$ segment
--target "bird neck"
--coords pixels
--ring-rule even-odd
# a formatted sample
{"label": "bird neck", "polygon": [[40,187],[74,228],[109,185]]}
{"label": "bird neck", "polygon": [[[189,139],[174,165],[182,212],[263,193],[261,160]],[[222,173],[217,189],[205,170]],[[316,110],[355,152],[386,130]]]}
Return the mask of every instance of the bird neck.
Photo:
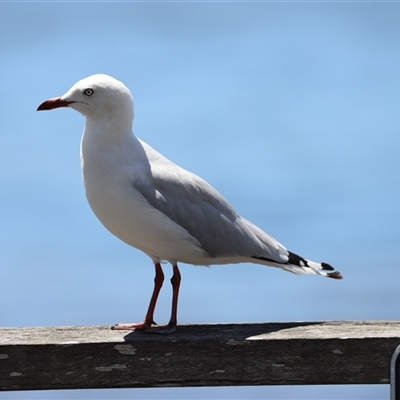
{"label": "bird neck", "polygon": [[91,165],[95,169],[107,168],[109,168],[108,163],[117,165],[130,164],[133,162],[146,162],[147,158],[142,145],[139,140],[133,133],[131,128],[132,124],[119,124],[114,117],[113,121],[96,119],[96,120],[87,119],[81,142],[81,155],[82,169],[84,164],[87,166]]}
{"label": "bird neck", "polygon": [[119,136],[124,135],[131,134],[132,131],[133,115],[113,115],[103,114],[103,115],[92,118],[88,116],[86,118],[85,128],[85,132],[89,132],[98,136],[106,135],[110,137]]}

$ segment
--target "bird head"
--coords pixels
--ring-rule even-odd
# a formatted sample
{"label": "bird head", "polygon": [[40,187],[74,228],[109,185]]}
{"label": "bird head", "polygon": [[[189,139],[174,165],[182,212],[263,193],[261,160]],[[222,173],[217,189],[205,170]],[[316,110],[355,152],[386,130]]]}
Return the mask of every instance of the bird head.
{"label": "bird head", "polygon": [[49,99],[40,104],[36,111],[49,110],[62,107],[69,107],[74,109],[82,114],[88,119],[96,120],[101,119],[128,118],[133,120],[133,100],[129,89],[121,82],[110,76],[103,74],[95,74],[79,81],[68,90],[63,96]]}

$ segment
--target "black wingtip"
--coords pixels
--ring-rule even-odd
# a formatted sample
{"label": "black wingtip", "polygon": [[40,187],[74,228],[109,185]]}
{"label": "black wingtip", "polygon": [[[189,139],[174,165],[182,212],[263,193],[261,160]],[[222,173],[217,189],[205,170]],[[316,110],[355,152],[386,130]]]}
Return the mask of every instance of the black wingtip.
{"label": "black wingtip", "polygon": [[321,265],[323,270],[328,270],[332,271],[335,269],[332,266],[326,263],[322,262]]}
{"label": "black wingtip", "polygon": [[335,279],[343,279],[343,277],[339,271],[334,271],[334,269],[332,266],[326,263],[322,262],[321,265],[324,271],[325,270],[333,271],[335,272],[331,272],[327,274],[327,278],[328,277]]}
{"label": "black wingtip", "polygon": [[289,251],[288,252],[288,259],[287,263],[302,267],[308,267],[307,261],[302,257],[301,257],[298,255]]}
{"label": "black wingtip", "polygon": [[[306,267],[311,268],[309,265],[307,260],[300,256],[296,254],[289,251],[288,254],[288,260],[286,263],[282,263],[281,265],[290,264],[301,267]],[[321,275],[334,279],[344,279],[340,272],[336,271],[330,264],[323,262],[319,264],[321,265],[323,271],[334,271]],[[269,262],[276,264],[280,264],[275,261],[271,259],[264,257],[257,257],[253,256],[253,258]]]}
{"label": "black wingtip", "polygon": [[[340,272],[336,271],[335,270],[330,264],[323,262],[321,264],[322,270],[327,271],[334,271],[332,272],[328,272],[326,276],[330,278],[337,279],[343,279],[343,277]],[[306,266],[307,267],[309,266],[306,260],[303,258],[294,253],[290,252],[289,253],[289,258],[288,262],[302,267]]]}

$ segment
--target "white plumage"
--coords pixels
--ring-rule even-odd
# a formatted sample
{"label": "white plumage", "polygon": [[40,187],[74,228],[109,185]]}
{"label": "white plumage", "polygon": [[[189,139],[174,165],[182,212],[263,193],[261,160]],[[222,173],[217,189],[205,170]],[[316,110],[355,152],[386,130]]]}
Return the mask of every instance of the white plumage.
{"label": "white plumage", "polygon": [[278,267],[294,273],[310,273],[340,279],[341,275],[328,264],[309,261],[290,252],[281,244],[252,223],[239,216],[224,198],[204,180],[168,160],[132,133],[133,101],[130,92],[122,83],[107,75],[98,74],[79,81],[62,97],[48,100],[40,105],[38,111],[68,106],[82,113],[87,118],[81,144],[81,159],[83,178],[87,198],[93,211],[106,228],[124,242],[141,250],[151,257],[156,267],[156,283],[153,295],[154,305],[150,305],[145,321],[139,324],[117,325],[116,329],[143,329],[151,332],[170,333],[176,329],[176,309],[172,311],[171,322],[165,327],[149,328],[154,324],[153,317],[154,308],[163,278],[160,262],[166,260],[174,266],[173,286],[176,304],[178,295],[180,276],[177,263],[182,262],[197,265],[223,264],[249,262]]}

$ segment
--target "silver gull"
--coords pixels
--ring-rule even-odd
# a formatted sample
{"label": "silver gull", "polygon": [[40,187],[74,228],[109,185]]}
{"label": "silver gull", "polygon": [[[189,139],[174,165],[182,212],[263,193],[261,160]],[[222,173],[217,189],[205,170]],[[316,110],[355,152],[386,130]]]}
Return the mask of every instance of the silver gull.
{"label": "silver gull", "polygon": [[[86,195],[93,212],[107,229],[121,240],[147,254],[155,265],[155,284],[149,307],[143,322],[130,324],[117,324],[112,329],[126,329],[167,334],[175,331],[177,323],[177,304],[181,278],[178,262],[199,265],[253,263],[276,267],[297,274],[315,274],[341,280],[341,274],[328,264],[311,261],[287,250],[283,245],[252,223],[237,214],[221,194],[201,178],[173,163],[134,135],[132,131],[133,115],[133,99],[127,87],[118,80],[103,74],[95,74],[78,82],[63,96],[47,100],[38,107],[38,111],[64,107],[70,107],[84,115],[86,119],[81,145],[81,164]],[[161,264],[164,260],[173,266],[172,284],[173,294],[171,317],[166,326],[156,326],[153,316],[158,295],[164,280]]]}

